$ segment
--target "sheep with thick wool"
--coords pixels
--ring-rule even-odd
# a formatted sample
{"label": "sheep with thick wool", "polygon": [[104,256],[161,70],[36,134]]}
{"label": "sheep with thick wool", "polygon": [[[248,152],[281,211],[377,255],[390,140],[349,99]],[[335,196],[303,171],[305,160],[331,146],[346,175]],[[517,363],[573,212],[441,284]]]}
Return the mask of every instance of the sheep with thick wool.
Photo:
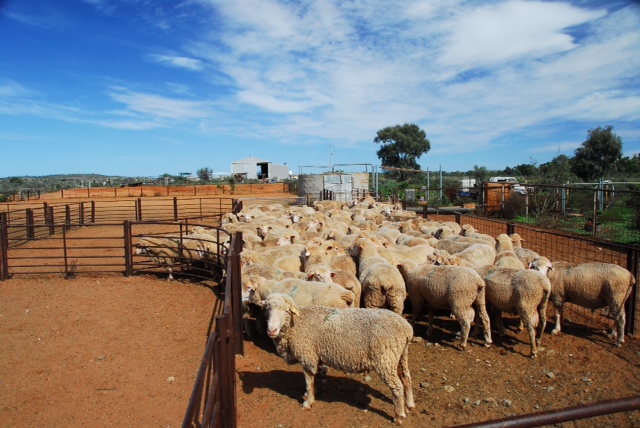
{"label": "sheep with thick wool", "polygon": [[273,293],[261,304],[267,316],[267,335],[273,339],[278,355],[290,364],[301,363],[304,372],[306,388],[304,396],[303,408],[310,409],[315,401],[315,380],[320,364],[349,373],[360,373],[368,371],[375,371],[392,391],[395,419],[399,425],[406,417],[406,413],[415,407],[409,364],[409,349],[412,338],[412,329],[408,322],[399,315],[384,309],[339,309],[316,306],[301,307],[285,294]]}
{"label": "sheep with thick wool", "polygon": [[471,325],[475,316],[474,308],[478,313],[484,332],[485,346],[492,344],[489,318],[485,303],[485,283],[476,271],[468,267],[452,266],[419,265],[410,260],[399,263],[398,268],[405,282],[412,307],[412,325],[415,325],[416,319],[424,304],[429,305],[429,322],[427,334],[431,334],[433,330],[434,309],[449,309],[461,326],[460,339],[460,347],[463,351],[466,347]]}
{"label": "sheep with thick wool", "polygon": [[263,277],[255,275],[251,275],[242,279],[242,300],[252,304],[256,304],[268,297],[272,293],[285,293],[292,297],[297,304],[302,306],[311,305],[316,305],[340,308],[354,307],[355,303],[355,298],[354,293],[337,284],[302,280],[294,278],[290,278],[279,280],[269,280]]}
{"label": "sheep with thick wool", "polygon": [[494,263],[497,267],[513,268],[525,270],[525,266],[519,259],[515,253],[512,240],[510,236],[506,234],[501,234],[497,236],[496,245],[496,250],[497,252]]}
{"label": "sheep with thick wool", "polygon": [[616,345],[621,346],[624,341],[624,333],[626,318],[624,305],[630,295],[636,280],[632,274],[626,269],[614,264],[604,263],[590,263],[578,264],[566,262],[555,262],[553,271],[548,274],[551,282],[551,293],[550,300],[554,306],[555,318],[555,326],[551,333],[556,334],[560,332],[563,319],[564,304],[568,302],[593,310],[606,307],[609,309],[609,314],[614,320],[614,325],[608,335],[614,340],[617,336]]}
{"label": "sheep with thick wool", "polygon": [[351,253],[358,262],[358,279],[362,286],[363,300],[365,308],[387,308],[399,314],[402,313],[407,294],[403,278],[397,268],[384,258],[379,255],[377,249],[377,245],[366,238],[358,238],[350,249]]}
{"label": "sheep with thick wool", "polygon": [[524,242],[524,240],[518,233],[514,233],[509,235],[512,241],[513,245],[513,250],[516,255],[521,262],[526,266],[527,266],[540,256],[537,252],[522,246],[522,242]]}
{"label": "sheep with thick wool", "polygon": [[326,265],[317,265],[308,271],[308,280],[322,282],[339,284],[346,289],[352,291],[355,297],[355,307],[361,307],[361,302],[362,286],[355,274],[349,271],[334,269]]}
{"label": "sheep with thick wool", "polygon": [[535,358],[546,324],[546,310],[551,290],[551,285],[546,273],[554,269],[551,263],[546,257],[541,257],[532,263],[529,270],[491,266],[486,266],[478,270],[486,285],[486,302],[495,312],[496,325],[501,336],[505,336],[505,330],[502,319],[502,312],[515,310],[518,314],[522,324],[528,332],[530,339],[530,356]]}

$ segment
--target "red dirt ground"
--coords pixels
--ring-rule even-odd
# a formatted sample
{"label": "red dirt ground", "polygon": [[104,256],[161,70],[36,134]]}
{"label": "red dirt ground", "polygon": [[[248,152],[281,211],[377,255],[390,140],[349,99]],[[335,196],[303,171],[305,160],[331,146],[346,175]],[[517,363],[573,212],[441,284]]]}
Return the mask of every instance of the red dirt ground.
{"label": "red dirt ground", "polygon": [[[0,283],[0,341],[0,426],[132,426],[175,427],[181,424],[206,341],[216,300],[213,290],[201,285],[143,277],[89,277],[85,275],[69,280],[56,277],[8,280]],[[527,337],[511,330],[506,338],[495,337],[495,345],[487,349],[473,340],[465,353],[454,348],[456,325],[446,318],[438,318],[434,337],[411,344],[410,362],[417,407],[404,423],[407,427],[450,426],[640,394],[640,343],[630,337],[622,348],[614,347],[600,329],[588,328],[575,319],[560,336],[544,336],[539,358],[529,359]],[[331,369],[326,379],[318,382],[318,400],[310,412],[301,409],[304,380],[300,365],[287,366],[274,352],[273,344],[265,338],[245,341],[245,355],[237,357],[239,427],[389,427],[393,412],[389,390],[374,373],[370,380],[363,375],[347,375]],[[562,425],[572,427],[640,427],[640,415],[634,411]],[[425,323],[421,323],[416,336],[423,337]]]}

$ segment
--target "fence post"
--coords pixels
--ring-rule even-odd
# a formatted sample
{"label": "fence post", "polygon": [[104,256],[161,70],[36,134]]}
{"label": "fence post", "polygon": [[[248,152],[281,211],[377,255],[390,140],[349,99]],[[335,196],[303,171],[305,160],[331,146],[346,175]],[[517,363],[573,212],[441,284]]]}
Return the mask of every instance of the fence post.
{"label": "fence post", "polygon": [[55,228],[54,207],[48,207],[48,217],[49,231],[50,235],[54,235],[55,233]]}
{"label": "fence post", "polygon": [[176,223],[178,220],[178,204],[177,197],[174,196],[173,201],[174,220]]}
{"label": "fence post", "polygon": [[[625,303],[625,310],[627,318],[625,326],[625,334],[635,336],[636,332],[636,307],[638,291],[636,286],[632,288],[631,295]],[[633,274],[636,279],[638,278],[640,274],[639,270],[640,256],[640,244],[636,244],[627,249],[627,270]]]}
{"label": "fence post", "polygon": [[71,226],[71,212],[69,204],[65,205],[65,228],[66,230],[70,230]]}
{"label": "fence post", "polygon": [[428,206],[426,202],[423,205],[423,214],[422,212],[423,219],[428,219]]}
{"label": "fence post", "polygon": [[231,293],[232,301],[232,318],[234,337],[234,350],[235,354],[240,354],[244,355],[244,346],[242,322],[242,305],[241,286],[242,282],[241,271],[241,258],[240,254],[242,251],[242,232],[236,232],[234,241],[233,239],[234,247],[231,257],[231,271],[230,273],[232,281],[230,282],[231,286],[231,290],[226,291]]}
{"label": "fence post", "polygon": [[125,276],[127,277],[133,275],[133,264],[131,247],[132,245],[132,241],[131,224],[129,220],[125,220],[123,223],[124,233],[124,243],[125,265]]}
{"label": "fence post", "polygon": [[7,213],[0,213],[0,281],[3,281],[8,278],[8,233],[7,229],[8,225],[7,217]]}
{"label": "fence post", "polygon": [[94,224],[95,224],[96,220],[96,210],[95,201],[92,200],[91,203],[91,223]]}
{"label": "fence post", "polygon": [[27,239],[34,239],[35,235],[34,218],[33,210],[29,208],[28,208],[24,211],[26,211],[26,221],[27,231],[26,229],[27,235]]}
{"label": "fence post", "polygon": [[511,235],[511,234],[515,233],[515,224],[513,223],[507,223],[507,235]]}
{"label": "fence post", "polygon": [[142,221],[142,202],[141,198],[138,198],[136,202],[136,209],[137,221]]}
{"label": "fence post", "polygon": [[79,223],[80,225],[84,225],[84,202],[80,202],[79,205]]}

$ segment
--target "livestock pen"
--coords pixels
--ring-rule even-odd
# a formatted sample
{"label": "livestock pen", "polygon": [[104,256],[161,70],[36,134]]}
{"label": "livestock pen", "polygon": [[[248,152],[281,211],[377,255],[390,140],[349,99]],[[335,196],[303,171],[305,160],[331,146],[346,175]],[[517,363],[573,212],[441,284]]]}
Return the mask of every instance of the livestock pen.
{"label": "livestock pen", "polygon": [[[41,265],[44,272],[69,276],[100,272],[109,273],[151,273],[165,275],[161,268],[147,265],[141,260],[128,265],[126,251],[137,237],[149,234],[172,234],[186,231],[193,225],[201,224],[212,226],[204,222],[186,219],[179,222],[170,221],[144,222],[130,221],[131,233],[125,223],[111,222],[80,225],[69,224],[65,221],[46,224],[33,224],[34,231],[41,228],[48,234],[48,238],[38,238],[39,232],[29,239],[17,238],[10,245],[9,232],[14,228],[21,228],[26,230],[27,226],[15,220],[18,216],[14,215],[11,226],[5,220],[2,227],[2,272],[5,279],[38,274],[34,269]],[[528,247],[548,254],[552,251],[564,258],[570,255],[580,261],[606,261],[632,267],[637,275],[637,250],[632,247],[606,245],[601,242],[567,236],[539,229],[524,230],[507,222],[479,218],[474,216],[458,216],[455,221],[472,224],[480,232],[493,234],[517,232],[527,239]],[[203,358],[205,378],[201,401],[208,396],[206,386],[213,377],[209,362],[212,354],[208,351]],[[201,404],[202,409],[185,418],[186,427],[196,418],[195,424],[208,413],[207,404]],[[27,259],[29,248],[52,252],[40,261]],[[220,322],[223,332],[218,335],[216,341],[228,342],[231,334],[238,334]],[[227,290],[239,283],[240,277],[233,279],[233,275],[227,275]],[[95,253],[86,248],[89,241],[99,243]],[[102,266],[91,265],[103,256],[110,260]],[[630,313],[629,324],[635,326],[637,318]],[[49,239],[49,244],[37,247],[36,242]],[[63,249],[59,252],[49,247],[59,246]],[[206,347],[213,351],[214,343]],[[17,246],[24,253],[16,253]],[[86,258],[79,255],[86,253]],[[203,421],[201,426],[208,426]],[[222,424],[216,426],[230,426]]]}

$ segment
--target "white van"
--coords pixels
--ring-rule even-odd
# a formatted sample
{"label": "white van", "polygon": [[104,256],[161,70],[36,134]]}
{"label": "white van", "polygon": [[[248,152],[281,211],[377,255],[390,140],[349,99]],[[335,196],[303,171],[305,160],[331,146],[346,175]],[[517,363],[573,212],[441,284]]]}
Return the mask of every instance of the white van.
{"label": "white van", "polygon": [[489,182],[498,183],[503,183],[511,185],[512,189],[517,193],[523,195],[527,192],[526,187],[519,185],[518,180],[514,177],[490,177]]}

